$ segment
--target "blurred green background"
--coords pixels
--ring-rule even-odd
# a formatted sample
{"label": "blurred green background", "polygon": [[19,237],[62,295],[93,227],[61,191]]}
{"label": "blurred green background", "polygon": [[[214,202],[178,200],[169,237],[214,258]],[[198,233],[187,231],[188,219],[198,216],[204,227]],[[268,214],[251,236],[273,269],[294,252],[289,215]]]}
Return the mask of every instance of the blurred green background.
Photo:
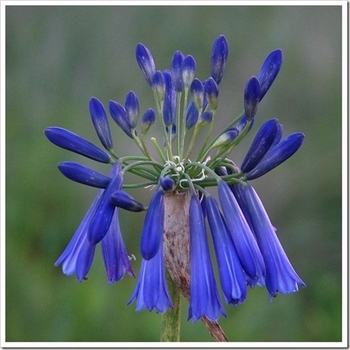
{"label": "blurred green background", "polygon": [[[197,77],[203,80],[208,77],[212,43],[218,35],[225,34],[230,46],[228,63],[220,89],[220,99],[216,130],[220,130],[230,120],[241,112],[243,89],[248,78],[257,73],[266,55],[275,48],[283,48],[284,63],[279,76],[259,107],[255,128],[233,153],[232,157],[239,165],[258,127],[269,118],[277,118],[284,125],[285,135],[299,130],[306,134],[305,142],[297,154],[281,166],[253,183],[268,211],[290,260],[307,286],[297,293],[278,297],[270,303],[265,289],[257,288],[249,291],[246,302],[238,307],[226,306],[228,317],[219,321],[231,341],[259,341],[332,342],[341,341],[341,201],[342,197],[341,184],[341,7],[337,6],[112,6],[6,6],[6,191],[6,342],[68,342],[83,341],[90,342],[159,341],[160,315],[146,311],[135,312],[135,304],[126,305],[135,285],[135,280],[128,276],[116,284],[108,285],[100,252],[96,256],[88,281],[80,283],[73,277],[66,277],[54,263],[70,239],[97,191],[66,179],[58,172],[57,163],[64,160],[76,160],[108,174],[109,167],[95,164],[52,145],[44,136],[43,128],[54,125],[65,127],[99,144],[89,117],[88,102],[91,96],[97,96],[106,106],[110,98],[123,103],[128,90],[134,90],[139,97],[142,111],[153,106],[153,96],[137,65],[134,55],[136,44],[141,41],[151,50],[159,69],[168,68],[175,49],[194,56],[197,62]],[[121,222],[124,238],[130,254],[135,254],[138,259],[133,264],[136,273],[140,266],[139,239],[144,215],[123,212]],[[183,300],[181,341],[212,341],[203,324],[187,322],[187,303]],[[119,155],[139,154],[132,142],[113,124],[115,147]],[[150,197],[151,192],[142,189],[130,192],[145,204]]]}

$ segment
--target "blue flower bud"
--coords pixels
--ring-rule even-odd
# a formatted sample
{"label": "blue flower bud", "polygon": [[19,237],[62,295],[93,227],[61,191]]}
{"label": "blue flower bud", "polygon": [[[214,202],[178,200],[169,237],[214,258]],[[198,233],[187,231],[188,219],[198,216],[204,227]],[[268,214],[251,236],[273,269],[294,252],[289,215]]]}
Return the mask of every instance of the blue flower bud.
{"label": "blue flower bud", "polygon": [[281,49],[278,49],[271,52],[266,58],[259,72],[257,77],[259,81],[260,85],[260,101],[269,89],[278,74],[282,64],[283,58],[283,54]]}
{"label": "blue flower bud", "polygon": [[111,159],[109,155],[105,152],[90,142],[86,140],[80,136],[66,129],[58,127],[49,127],[44,130],[46,136],[51,142],[60,147],[79,154],[91,159],[104,163],[109,163]]}
{"label": "blue flower bud", "polygon": [[217,109],[218,101],[219,89],[217,84],[213,78],[211,77],[205,81],[204,84],[204,91],[207,97],[208,101],[209,104],[212,109],[215,110]]}
{"label": "blue flower bud", "polygon": [[184,59],[184,55],[179,51],[176,51],[173,57],[171,65],[171,72],[172,82],[174,87],[177,92],[179,92],[183,91],[184,85],[182,77],[182,64]]}
{"label": "blue flower bud", "polygon": [[174,190],[176,186],[175,181],[170,177],[160,177],[159,181],[160,185],[163,189],[165,192]]}
{"label": "blue flower bud", "polygon": [[165,81],[163,73],[161,71],[157,71],[154,75],[152,81],[152,86],[153,88],[156,92],[159,102],[165,101],[164,100],[165,96]]}
{"label": "blue flower bud", "polygon": [[224,35],[220,35],[214,42],[212,49],[211,60],[211,75],[218,85],[220,83],[222,78],[225,67],[227,61],[229,48],[228,47],[228,43]]}
{"label": "blue flower bud", "polygon": [[175,123],[176,101],[176,93],[173,85],[170,71],[166,70],[163,72],[165,83],[165,97],[163,107],[163,117],[165,125],[167,126],[171,125]]}
{"label": "blue flower bud", "polygon": [[186,128],[189,129],[193,127],[197,122],[198,121],[199,113],[197,108],[193,100],[194,99],[191,99],[188,105],[186,112]]}
{"label": "blue flower bud", "polygon": [[195,78],[192,82],[190,87],[190,91],[192,96],[192,98],[196,106],[199,111],[202,111],[203,107],[204,97],[204,87],[202,83],[199,79]]}
{"label": "blue flower bud", "polygon": [[136,127],[139,114],[139,101],[137,95],[132,91],[130,91],[127,95],[125,101],[125,108],[129,125],[130,125],[131,129],[133,129]]}
{"label": "blue flower bud", "polygon": [[107,187],[103,192],[99,202],[89,224],[88,239],[91,244],[96,244],[102,240],[106,234],[110,226],[115,211],[115,207],[110,200],[112,193],[122,188],[123,177],[120,171],[120,165],[117,163],[115,163],[112,168],[111,173],[112,178]]}
{"label": "blue flower bud", "polygon": [[211,111],[206,111],[201,114],[198,120],[198,124],[203,126],[209,124],[212,120],[213,116],[213,112]]}
{"label": "blue flower bud", "polygon": [[147,47],[146,47],[141,43],[139,43],[136,48],[136,59],[140,68],[142,71],[146,79],[147,83],[151,86],[152,86],[152,78],[156,71],[156,69],[152,54],[151,53]]}
{"label": "blue flower bud", "polygon": [[125,133],[125,134],[131,138],[132,138],[131,128],[128,120],[127,113],[125,109],[122,105],[117,102],[110,100],[109,105],[109,110],[111,115],[113,119],[117,124]]}
{"label": "blue flower bud", "polygon": [[163,231],[164,227],[164,215],[165,211],[164,204],[164,192],[162,189],[158,189],[154,194],[150,202],[149,207],[147,211],[141,236],[141,255],[145,260],[149,260],[153,258],[157,253],[162,242]]}
{"label": "blue flower bud", "polygon": [[244,96],[244,106],[245,116],[246,116],[248,120],[252,120],[257,112],[258,104],[260,100],[260,85],[258,79],[255,77],[251,77],[248,81],[245,87]]}
{"label": "blue flower bud", "polygon": [[107,150],[111,150],[113,147],[113,143],[107,117],[103,104],[96,98],[92,97],[90,100],[89,105],[91,118],[97,134],[100,140],[103,145]]}
{"label": "blue flower bud", "polygon": [[58,164],[59,169],[63,175],[72,180],[80,183],[94,187],[101,188],[106,188],[110,182],[111,178],[100,173],[92,169],[74,162],[66,161]]}
{"label": "blue flower bud", "polygon": [[260,161],[269,149],[271,146],[275,138],[277,130],[277,126],[278,124],[277,119],[271,119],[266,122],[261,126],[256,135],[242,163],[241,168],[242,172],[248,172],[254,168]]}
{"label": "blue flower bud", "polygon": [[122,190],[118,190],[113,193],[112,194],[110,199],[112,204],[113,205],[120,208],[130,211],[135,212],[139,212],[144,210],[144,209],[143,205],[134,199],[131,195],[126,192]]}
{"label": "blue flower bud", "polygon": [[246,178],[250,180],[258,178],[282,163],[294,154],[301,146],[305,136],[303,133],[293,133],[285,138],[271,149],[262,159],[254,169],[250,171],[246,174]]}
{"label": "blue flower bud", "polygon": [[194,78],[196,69],[196,62],[193,56],[189,55],[185,57],[182,64],[182,79],[185,87],[188,88],[189,88]]}
{"label": "blue flower bud", "polygon": [[155,121],[156,117],[155,111],[151,108],[150,108],[146,110],[142,117],[141,125],[142,127],[142,133],[145,134],[146,134],[151,126]]}
{"label": "blue flower bud", "polygon": [[235,127],[229,128],[226,132],[219,136],[212,146],[212,148],[230,144],[231,142],[235,140],[239,133],[239,130]]}

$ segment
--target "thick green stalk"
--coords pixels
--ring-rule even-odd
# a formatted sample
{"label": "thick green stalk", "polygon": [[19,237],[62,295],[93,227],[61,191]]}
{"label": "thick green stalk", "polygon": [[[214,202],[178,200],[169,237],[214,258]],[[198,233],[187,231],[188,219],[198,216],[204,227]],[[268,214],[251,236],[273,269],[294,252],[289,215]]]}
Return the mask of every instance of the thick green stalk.
{"label": "thick green stalk", "polygon": [[165,342],[180,342],[180,298],[181,294],[179,289],[176,286],[176,285],[171,278],[167,271],[167,279],[168,291],[173,303],[173,309],[168,309],[162,316],[161,334],[160,341]]}

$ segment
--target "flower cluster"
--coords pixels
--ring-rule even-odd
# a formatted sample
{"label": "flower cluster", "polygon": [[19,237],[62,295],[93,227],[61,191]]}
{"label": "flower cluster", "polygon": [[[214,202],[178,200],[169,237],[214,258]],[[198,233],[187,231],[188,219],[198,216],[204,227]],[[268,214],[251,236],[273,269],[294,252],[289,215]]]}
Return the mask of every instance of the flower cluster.
{"label": "flower cluster", "polygon": [[[291,265],[260,199],[249,181],[258,178],[282,163],[296,152],[303,142],[304,134],[297,132],[282,138],[283,129],[277,119],[267,120],[259,129],[241,165],[237,166],[228,156],[251,129],[255,120],[258,106],[275,79],[282,65],[282,52],[279,48],[267,56],[257,75],[249,78],[244,89],[242,113],[231,121],[217,137],[212,136],[218,104],[219,88],[228,58],[228,42],[223,34],[215,40],[212,48],[209,78],[203,81],[195,77],[196,60],[191,56],[176,50],[169,70],[157,70],[153,57],[149,49],[139,42],[136,48],[136,60],[148,84],[153,89],[155,108],[149,108],[140,116],[139,99],[133,90],[126,95],[124,104],[111,100],[108,107],[111,118],[127,136],[135,142],[142,154],[119,156],[114,150],[109,121],[104,105],[95,97],[91,98],[89,106],[92,123],[105,151],[78,135],[61,127],[47,127],[44,134],[55,145],[102,163],[111,165],[110,173],[106,176],[84,165],[69,161],[59,163],[58,168],[66,177],[77,182],[100,189],[96,197],[68,245],[54,265],[62,265],[63,274],[75,275],[79,281],[86,279],[94,257],[96,246],[100,243],[108,281],[112,283],[123,278],[126,273],[135,277],[122,236],[118,217],[120,209],[138,212],[147,210],[140,240],[141,266],[135,289],[128,303],[136,300],[136,310],[148,309],[163,313],[173,305],[167,289],[165,259],[169,259],[164,250],[165,202],[168,194],[186,194],[188,203],[189,248],[184,244],[184,249],[189,249],[189,266],[184,267],[191,272],[188,289],[189,309],[188,318],[194,322],[203,317],[214,320],[225,314],[213,267],[206,227],[210,230],[223,297],[226,303],[236,305],[245,301],[248,287],[266,286],[271,299],[278,293],[287,294],[298,290],[298,285],[306,286]],[[130,187],[153,187],[154,191],[147,209],[124,190]],[[145,138],[157,118],[163,134],[161,144],[152,136],[153,151],[146,146]],[[144,179],[139,184],[123,185],[123,179],[130,172]],[[217,187],[217,197],[209,193],[208,187]],[[200,146],[198,153],[194,155],[195,144]]]}

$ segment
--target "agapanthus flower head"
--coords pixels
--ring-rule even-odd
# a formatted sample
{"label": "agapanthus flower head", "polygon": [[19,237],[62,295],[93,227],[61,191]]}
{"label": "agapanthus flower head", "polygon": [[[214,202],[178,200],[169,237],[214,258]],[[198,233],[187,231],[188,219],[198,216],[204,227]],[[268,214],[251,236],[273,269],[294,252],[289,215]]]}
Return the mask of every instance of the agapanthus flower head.
{"label": "agapanthus flower head", "polygon": [[[134,291],[127,304],[136,301],[136,311],[147,309],[163,313],[174,306],[167,288],[166,274],[189,301],[188,319],[194,322],[200,319],[215,322],[221,315],[226,316],[215,277],[213,263],[215,259],[223,297],[227,304],[238,305],[247,299],[247,287],[266,286],[270,296],[294,292],[304,283],[294,270],[285,253],[261,201],[249,181],[258,178],[282,163],[299,149],[305,136],[298,131],[282,139],[283,128],[276,118],[262,123],[240,167],[230,157],[231,152],[255,126],[257,107],[275,79],[281,67],[282,51],[278,49],[269,54],[256,77],[252,76],[246,84],[243,94],[244,108],[236,118],[230,118],[226,127],[218,135],[213,135],[219,103],[219,87],[228,59],[228,40],[221,34],[214,42],[211,54],[210,76],[203,80],[195,77],[196,61],[191,55],[176,51],[167,70],[157,70],[150,50],[140,42],[136,48],[136,61],[153,92],[155,107],[146,109],[139,123],[140,103],[136,92],[129,90],[123,104],[113,100],[109,101],[108,109],[110,116],[121,130],[135,143],[141,153],[130,155],[131,148],[124,148],[125,155],[120,156],[114,150],[108,116],[102,102],[93,96],[89,102],[90,116],[96,132],[105,150],[101,149],[79,135],[60,127],[47,127],[44,134],[55,145],[112,167],[108,173],[104,174],[89,167],[72,161],[60,162],[58,167],[62,174],[73,181],[99,189],[94,200],[68,245],[54,265],[62,265],[63,273],[76,276],[80,282],[86,279],[92,265],[97,245],[101,245],[108,283],[119,281],[127,274],[135,277],[132,267],[134,255],[129,256],[123,240],[119,218],[124,209],[135,213],[146,211],[143,227],[140,233],[140,247],[141,265]],[[129,188],[146,188],[151,192],[149,205],[144,205],[128,193]],[[136,175],[140,182],[123,181],[131,174]],[[207,188],[217,187],[218,202]],[[158,127],[150,127],[159,120]],[[208,240],[209,229],[213,240]],[[160,137],[152,133],[159,131]]]}

